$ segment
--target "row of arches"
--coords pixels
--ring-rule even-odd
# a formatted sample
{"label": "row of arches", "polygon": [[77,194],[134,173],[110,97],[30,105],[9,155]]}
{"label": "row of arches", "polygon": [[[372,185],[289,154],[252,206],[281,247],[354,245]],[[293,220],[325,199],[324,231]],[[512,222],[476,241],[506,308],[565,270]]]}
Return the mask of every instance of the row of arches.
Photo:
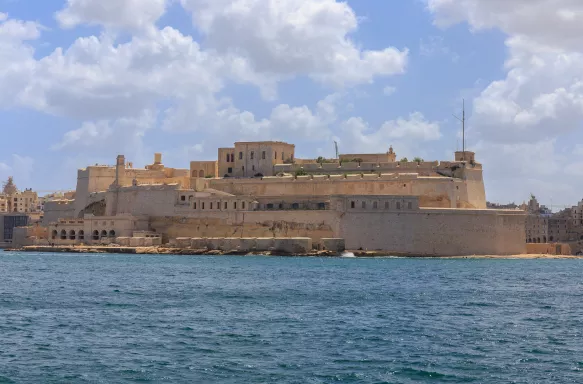
{"label": "row of arches", "polygon": [[[60,233],[56,230],[52,230],[52,239],[54,240],[58,238],[62,240],[85,240],[85,235],[84,230],[80,230],[77,232],[74,230],[67,231],[63,229]],[[104,230],[100,231],[96,230],[92,234],[92,240],[99,240],[105,238],[115,238],[117,233],[113,230],[108,231]]]}

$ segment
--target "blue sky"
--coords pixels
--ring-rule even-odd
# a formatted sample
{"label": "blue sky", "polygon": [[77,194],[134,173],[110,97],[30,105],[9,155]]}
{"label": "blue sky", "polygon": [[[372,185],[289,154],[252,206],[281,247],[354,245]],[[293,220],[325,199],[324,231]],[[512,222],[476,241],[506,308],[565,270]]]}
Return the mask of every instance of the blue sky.
{"label": "blue sky", "polygon": [[511,5],[483,0],[351,0],[345,3],[333,0],[73,0],[29,1],[0,0],[0,112],[1,118],[0,177],[14,176],[18,186],[44,190],[70,189],[75,187],[76,170],[90,164],[113,164],[116,154],[125,154],[137,167],[149,163],[155,151],[163,152],[166,166],[187,167],[191,160],[216,158],[216,148],[241,140],[281,139],[295,144],[300,157],[334,156],[333,140],[339,141],[341,152],[384,152],[392,144],[399,157],[422,157],[427,160],[450,160],[460,143],[460,124],[451,115],[461,113],[461,100],[465,97],[468,117],[467,145],[484,165],[488,200],[500,202],[521,202],[534,192],[544,204],[572,205],[582,198],[581,185],[583,146],[579,146],[583,113],[582,7],[571,0],[517,0]]}

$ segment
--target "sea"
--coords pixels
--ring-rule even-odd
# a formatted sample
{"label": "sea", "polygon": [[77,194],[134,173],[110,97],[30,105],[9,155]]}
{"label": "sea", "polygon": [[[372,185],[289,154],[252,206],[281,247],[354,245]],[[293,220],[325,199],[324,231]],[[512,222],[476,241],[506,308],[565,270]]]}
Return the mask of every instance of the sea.
{"label": "sea", "polygon": [[20,253],[0,252],[0,383],[397,383],[583,383],[583,260],[342,258],[228,257]]}

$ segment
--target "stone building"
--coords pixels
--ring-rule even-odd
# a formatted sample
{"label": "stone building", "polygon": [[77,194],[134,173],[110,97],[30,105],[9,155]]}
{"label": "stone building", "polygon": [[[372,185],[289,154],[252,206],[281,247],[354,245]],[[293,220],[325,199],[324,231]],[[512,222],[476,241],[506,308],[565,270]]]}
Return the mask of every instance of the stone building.
{"label": "stone building", "polygon": [[8,181],[4,183],[1,193],[0,191],[0,212],[17,213],[24,213],[39,212],[39,201],[38,194],[30,189],[26,189],[23,191],[19,191],[14,182],[12,177],[8,177]]}
{"label": "stone building", "polygon": [[92,244],[113,243],[146,233],[155,234],[165,242],[187,238],[308,238],[315,244],[326,239],[344,239],[347,248],[385,251],[391,254],[416,255],[516,254],[525,252],[526,242],[524,211],[487,209],[481,164],[476,162],[474,153],[466,152],[464,157],[471,160],[423,162],[396,162],[396,155],[392,148],[385,154],[352,154],[347,162],[327,163],[306,159],[296,162],[294,145],[281,142],[237,142],[233,147],[219,148],[217,160],[192,161],[188,169],[165,168],[160,154],[155,154],[154,163],[138,170],[120,154],[114,166],[93,166],[79,171],[75,197],[45,203],[45,222],[51,242],[58,244]]}

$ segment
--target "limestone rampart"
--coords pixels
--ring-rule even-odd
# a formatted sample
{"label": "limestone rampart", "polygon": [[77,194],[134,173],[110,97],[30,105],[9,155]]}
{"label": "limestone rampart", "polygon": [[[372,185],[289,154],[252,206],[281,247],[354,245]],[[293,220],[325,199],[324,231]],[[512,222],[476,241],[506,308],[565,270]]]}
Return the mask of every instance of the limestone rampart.
{"label": "limestone rampart", "polygon": [[312,249],[312,239],[308,238],[190,238],[188,243],[186,238],[182,238],[179,242],[177,238],[176,245],[180,248],[216,250],[227,252],[233,251],[241,253],[275,251],[284,254],[304,254],[309,253]]}

